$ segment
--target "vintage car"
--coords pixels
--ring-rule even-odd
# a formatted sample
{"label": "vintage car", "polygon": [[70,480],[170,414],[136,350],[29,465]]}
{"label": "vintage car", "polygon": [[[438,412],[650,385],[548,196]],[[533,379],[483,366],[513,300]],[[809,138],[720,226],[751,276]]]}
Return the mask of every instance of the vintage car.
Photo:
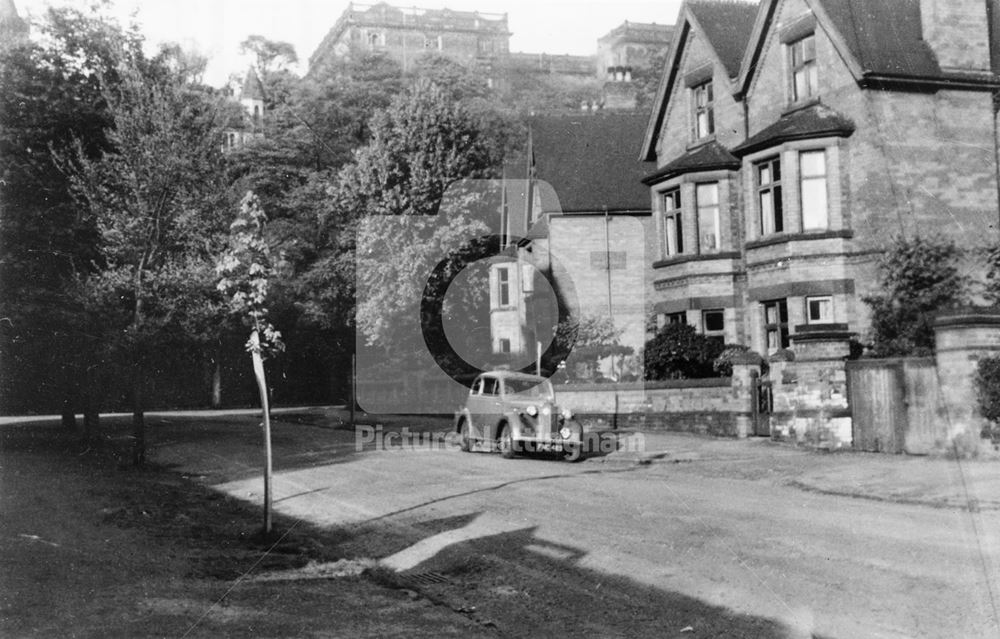
{"label": "vintage car", "polygon": [[574,461],[580,458],[582,452],[583,430],[569,410],[557,408],[552,384],[546,378],[512,371],[493,371],[480,374],[472,385],[464,407],[455,415],[455,428],[460,437],[460,444],[463,451],[478,449],[498,450],[504,458],[510,458],[519,452],[537,452],[550,451],[562,453],[566,458]]}

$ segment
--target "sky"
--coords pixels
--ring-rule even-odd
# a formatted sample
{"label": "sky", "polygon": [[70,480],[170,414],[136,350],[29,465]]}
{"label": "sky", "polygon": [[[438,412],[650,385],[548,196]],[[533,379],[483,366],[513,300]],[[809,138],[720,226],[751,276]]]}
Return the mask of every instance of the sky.
{"label": "sky", "polygon": [[[210,61],[204,81],[218,87],[233,73],[242,74],[249,61],[239,55],[239,43],[252,34],[293,44],[302,63],[298,71],[304,73],[308,58],[348,5],[347,0],[114,0],[114,15],[125,21],[134,10],[148,43],[175,42],[206,54]],[[424,0],[419,2],[396,0],[388,4],[436,9],[446,8],[487,13],[508,13],[511,51],[539,52],[558,54],[590,55],[596,53],[596,39],[625,21],[674,24],[682,0],[637,1],[525,0]],[[71,5],[84,8],[94,3],[87,0],[13,0],[22,17],[42,16],[48,6]]]}

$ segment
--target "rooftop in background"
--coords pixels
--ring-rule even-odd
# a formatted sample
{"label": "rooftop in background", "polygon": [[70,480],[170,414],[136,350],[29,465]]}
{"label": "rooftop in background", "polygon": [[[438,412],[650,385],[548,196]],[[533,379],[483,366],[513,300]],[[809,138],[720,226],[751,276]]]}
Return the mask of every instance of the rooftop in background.
{"label": "rooftop in background", "polygon": [[397,7],[384,2],[374,4],[350,3],[342,18],[360,24],[378,26],[397,26],[410,27],[418,25],[448,30],[466,30],[508,32],[507,13],[484,13],[476,11],[456,11],[448,9],[435,9],[412,7]]}
{"label": "rooftop in background", "polygon": [[662,44],[669,45],[674,29],[672,25],[652,23],[642,23],[626,21],[598,39],[598,42],[623,41]]}
{"label": "rooftop in background", "polygon": [[532,144],[536,177],[549,183],[556,191],[563,213],[581,213],[626,212],[649,213],[651,206],[649,192],[641,181],[655,165],[636,161],[637,152],[641,145],[647,121],[646,113],[603,113],[536,117],[531,120]]}

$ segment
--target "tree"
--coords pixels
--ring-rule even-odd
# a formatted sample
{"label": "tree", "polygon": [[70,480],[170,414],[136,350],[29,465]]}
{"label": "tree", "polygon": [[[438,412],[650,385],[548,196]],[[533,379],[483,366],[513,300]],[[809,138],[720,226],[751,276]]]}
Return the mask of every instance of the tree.
{"label": "tree", "polygon": [[281,335],[269,321],[267,307],[269,282],[277,273],[265,235],[266,217],[257,197],[249,191],[241,202],[239,213],[231,226],[230,245],[217,266],[220,277],[218,288],[228,299],[233,313],[243,317],[251,331],[247,347],[251,354],[262,407],[265,455],[264,488],[264,518],[263,533],[271,533],[271,470],[272,466],[269,399],[264,364],[266,353],[283,351]]}
{"label": "tree", "polygon": [[592,316],[584,316],[579,318],[571,317],[559,323],[556,328],[555,341],[562,351],[568,353],[565,360],[566,369],[570,371],[569,376],[574,378],[578,368],[584,368],[586,378],[598,374],[600,361],[606,358],[618,358],[630,355],[634,352],[634,348],[620,344],[620,340],[623,330],[615,327],[612,319]]}
{"label": "tree", "polygon": [[189,315],[189,301],[208,295],[221,229],[220,205],[225,192],[222,182],[222,157],[219,151],[223,123],[218,98],[190,85],[184,77],[134,51],[119,51],[116,71],[120,80],[113,84],[102,79],[101,94],[107,105],[110,125],[105,132],[110,147],[93,158],[80,143],[62,160],[76,204],[93,222],[100,234],[99,247],[101,262],[99,270],[79,279],[79,293],[93,312],[104,315],[108,348],[125,356],[131,369],[133,424],[133,463],[142,464],[145,458],[144,389],[151,348],[158,338],[178,335]]}
{"label": "tree", "polygon": [[273,72],[281,70],[298,62],[298,58],[293,45],[287,42],[271,40],[261,35],[251,35],[240,44],[240,52],[244,54],[251,53],[255,59],[255,67],[261,76],[265,76]]}
{"label": "tree", "polygon": [[[484,134],[483,119],[472,115],[461,103],[449,99],[441,87],[423,79],[372,120],[372,141],[355,153],[355,161],[340,172],[334,191],[336,210],[352,211],[366,222],[358,226],[356,264],[360,292],[357,307],[357,327],[371,344],[377,344],[387,352],[399,343],[393,332],[413,319],[411,300],[423,290],[428,274],[457,247],[490,231],[482,216],[469,211],[484,205],[476,199],[483,193],[458,190],[459,180],[495,177],[502,160],[504,140]],[[442,201],[449,187],[453,188],[451,200],[443,206]]]}
{"label": "tree", "polygon": [[683,323],[672,323],[663,326],[651,340],[647,341],[644,350],[645,379],[651,381],[655,380],[712,377],[718,375],[712,366],[717,357],[726,349],[722,342],[698,333],[693,326]]}
{"label": "tree", "polygon": [[95,10],[57,9],[50,9],[37,27],[42,37],[0,49],[0,159],[0,307],[4,337],[0,355],[4,410],[63,410],[65,423],[74,424],[74,414],[82,402],[88,426],[93,423],[97,408],[90,402],[95,391],[85,380],[92,380],[94,336],[72,291],[75,278],[86,276],[101,259],[97,246],[99,237],[92,219],[77,214],[66,175],[59,171],[53,157],[76,143],[83,154],[93,158],[109,146],[104,131],[109,119],[99,77],[107,87],[118,83],[116,64],[120,51],[140,51],[142,41],[134,29],[124,29]]}
{"label": "tree", "polygon": [[967,294],[970,283],[958,268],[960,253],[954,242],[918,237],[911,238],[899,237],[894,239],[879,263],[880,293],[862,298],[871,309],[870,349],[875,357],[911,356],[932,354],[934,346],[932,313],[968,303]]}

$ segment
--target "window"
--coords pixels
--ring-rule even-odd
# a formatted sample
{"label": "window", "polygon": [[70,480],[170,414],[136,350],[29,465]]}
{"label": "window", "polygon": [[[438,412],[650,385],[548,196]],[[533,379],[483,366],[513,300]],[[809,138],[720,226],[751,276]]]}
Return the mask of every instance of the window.
{"label": "window", "polygon": [[825,150],[801,152],[799,157],[800,171],[800,186],[803,230],[822,229],[828,228],[828,209],[826,163]]}
{"label": "window", "polygon": [[769,354],[789,346],[788,327],[788,315],[786,299],[763,302],[765,326],[765,339],[766,349]]}
{"label": "window", "polygon": [[511,340],[507,338],[500,338],[499,341],[499,353],[509,354],[511,351]]}
{"label": "window", "polygon": [[671,325],[679,324],[682,325],[687,323],[686,312],[682,312],[672,313],[666,315],[666,324]]}
{"label": "window", "polygon": [[783,228],[782,192],[780,159],[776,157],[760,163],[756,165],[757,191],[757,196],[760,221],[760,235],[766,235],[781,232]]}
{"label": "window", "polygon": [[811,324],[828,323],[833,322],[833,304],[832,297],[828,296],[821,297],[806,297],[807,322]]}
{"label": "window", "polygon": [[698,215],[699,235],[701,239],[701,252],[714,252],[720,250],[721,240],[721,233],[718,188],[718,183],[705,183],[696,185],[696,203]]}
{"label": "window", "polygon": [[694,108],[695,134],[695,139],[700,139],[714,133],[714,99],[712,82],[708,81],[692,88]]}
{"label": "window", "polygon": [[711,339],[721,342],[725,342],[725,322],[723,310],[707,310],[702,312],[703,334]]}
{"label": "window", "polygon": [[818,94],[818,78],[817,71],[815,37],[813,33],[807,36],[789,44],[790,56],[790,63],[792,75],[792,97],[794,102],[806,99]]}
{"label": "window", "polygon": [[376,47],[384,44],[384,40],[383,35],[379,32],[368,32],[367,37],[367,42],[370,47]]}
{"label": "window", "polygon": [[683,242],[683,232],[680,189],[673,189],[663,194],[664,236],[665,256],[669,257],[683,253],[684,249]]}
{"label": "window", "polygon": [[498,302],[500,307],[505,307],[510,305],[510,271],[506,268],[499,268],[497,272],[498,274]]}
{"label": "window", "polygon": [[261,113],[259,105],[254,105],[253,110],[253,125],[258,128],[261,124]]}

